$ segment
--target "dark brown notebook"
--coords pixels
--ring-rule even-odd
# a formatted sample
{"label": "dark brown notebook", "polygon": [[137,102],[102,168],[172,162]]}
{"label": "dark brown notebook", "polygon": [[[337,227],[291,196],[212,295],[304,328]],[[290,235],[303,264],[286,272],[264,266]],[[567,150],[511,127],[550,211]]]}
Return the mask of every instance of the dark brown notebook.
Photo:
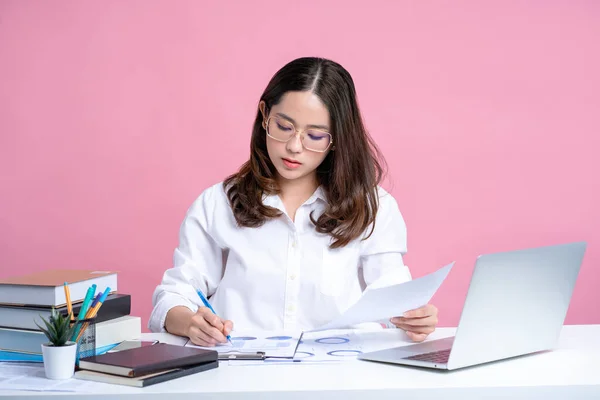
{"label": "dark brown notebook", "polygon": [[121,376],[132,377],[136,377],[164,370],[184,367],[206,363],[217,360],[218,354],[215,350],[210,350],[195,348],[172,345],[164,343],[158,343],[158,344],[90,357],[80,359],[79,368],[85,370],[96,371]]}
{"label": "dark brown notebook", "polygon": [[189,367],[162,371],[156,373],[152,373],[138,377],[125,377],[86,370],[80,370],[75,373],[74,377],[77,379],[124,385],[138,387],[145,387],[170,380],[218,368],[218,360],[206,363],[200,364]]}

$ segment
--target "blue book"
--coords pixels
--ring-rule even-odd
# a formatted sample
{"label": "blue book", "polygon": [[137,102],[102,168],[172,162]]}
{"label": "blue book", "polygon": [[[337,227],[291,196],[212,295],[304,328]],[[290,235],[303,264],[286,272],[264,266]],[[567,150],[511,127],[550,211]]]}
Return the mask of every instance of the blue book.
{"label": "blue book", "polygon": [[[37,354],[25,353],[6,351],[0,350],[0,362],[32,362],[39,363],[43,362],[41,354]],[[116,346],[118,343],[105,346],[96,349],[97,355],[100,355],[105,353]]]}

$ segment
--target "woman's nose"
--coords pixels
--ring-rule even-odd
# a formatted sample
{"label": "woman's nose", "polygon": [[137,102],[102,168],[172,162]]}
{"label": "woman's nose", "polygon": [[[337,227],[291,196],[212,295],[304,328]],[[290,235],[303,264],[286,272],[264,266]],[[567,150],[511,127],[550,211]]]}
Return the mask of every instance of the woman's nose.
{"label": "woman's nose", "polygon": [[301,153],[303,149],[301,137],[299,133],[296,133],[287,143],[287,148],[290,152],[297,153]]}

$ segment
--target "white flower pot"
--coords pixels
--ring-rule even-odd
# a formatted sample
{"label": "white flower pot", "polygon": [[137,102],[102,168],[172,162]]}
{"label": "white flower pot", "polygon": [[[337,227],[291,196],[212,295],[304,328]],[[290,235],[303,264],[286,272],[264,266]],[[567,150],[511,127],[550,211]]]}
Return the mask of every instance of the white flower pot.
{"label": "white flower pot", "polygon": [[77,350],[77,344],[74,342],[68,342],[63,346],[54,346],[49,343],[43,344],[41,345],[42,349],[43,361],[46,377],[50,379],[70,379],[74,374]]}

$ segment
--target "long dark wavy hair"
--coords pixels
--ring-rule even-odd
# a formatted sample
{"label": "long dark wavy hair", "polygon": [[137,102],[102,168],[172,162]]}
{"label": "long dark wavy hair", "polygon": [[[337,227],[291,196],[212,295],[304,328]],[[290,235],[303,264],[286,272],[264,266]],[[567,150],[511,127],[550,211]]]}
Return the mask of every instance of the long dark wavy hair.
{"label": "long dark wavy hair", "polygon": [[[327,208],[317,219],[310,217],[317,231],[332,236],[331,248],[341,248],[360,236],[371,226],[368,236],[372,233],[379,202],[377,188],[383,177],[385,162],[380,152],[364,126],[357,102],[355,86],[352,77],[340,64],[327,59],[312,57],[304,57],[292,61],[284,66],[272,77],[260,99],[265,102],[266,113],[281,100],[284,94],[291,91],[310,91],[319,97],[328,110],[330,117],[330,129],[335,147],[317,169],[317,176],[327,198]],[[248,227],[259,227],[269,219],[281,216],[281,211],[262,203],[263,194],[278,194],[280,190],[276,180],[276,170],[267,153],[266,138],[262,113],[258,109],[253,128],[250,147],[250,159],[242,165],[238,172],[226,178],[224,185],[234,216],[239,226]]]}

